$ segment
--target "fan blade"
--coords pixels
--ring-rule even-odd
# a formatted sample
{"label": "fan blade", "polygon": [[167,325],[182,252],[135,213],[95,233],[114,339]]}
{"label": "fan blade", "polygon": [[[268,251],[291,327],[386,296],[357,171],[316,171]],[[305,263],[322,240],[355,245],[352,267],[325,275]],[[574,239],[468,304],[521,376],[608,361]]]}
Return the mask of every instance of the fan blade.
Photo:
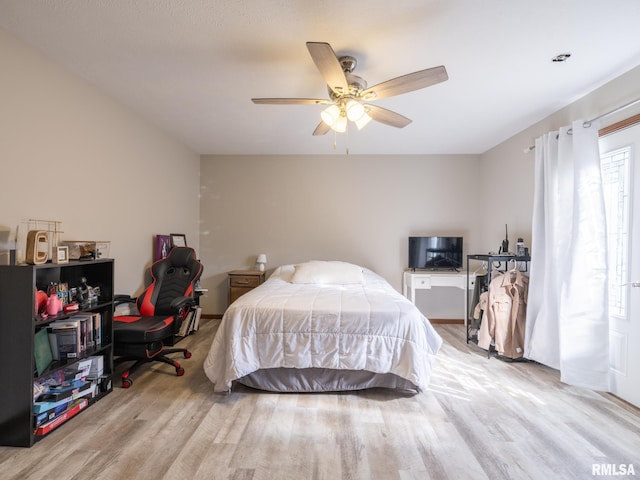
{"label": "fan blade", "polygon": [[333,92],[340,96],[347,94],[349,90],[349,86],[345,74],[335,53],[332,48],[328,43],[320,42],[307,42],[306,45],[313,60],[324,79]]}
{"label": "fan blade", "polygon": [[361,92],[360,97],[369,100],[384,98],[406,93],[433,85],[448,80],[448,75],[444,66],[435,67],[415,72],[386,81],[369,88]]}
{"label": "fan blade", "polygon": [[330,127],[323,121],[321,121],[316,128],[313,133],[313,136],[324,135],[330,131]]}
{"label": "fan blade", "polygon": [[252,102],[256,104],[280,104],[284,105],[297,104],[303,105],[312,104],[314,105],[319,104],[333,104],[332,100],[321,99],[299,98],[251,98]]}
{"label": "fan blade", "polygon": [[374,120],[384,124],[398,128],[402,128],[413,122],[410,119],[399,114],[375,105],[367,104],[365,106],[365,110],[370,117]]}

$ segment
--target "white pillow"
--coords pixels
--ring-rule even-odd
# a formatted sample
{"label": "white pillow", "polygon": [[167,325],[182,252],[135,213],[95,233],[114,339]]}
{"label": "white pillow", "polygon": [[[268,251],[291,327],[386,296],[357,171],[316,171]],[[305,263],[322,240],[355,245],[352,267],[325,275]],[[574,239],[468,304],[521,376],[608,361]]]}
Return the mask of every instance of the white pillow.
{"label": "white pillow", "polygon": [[312,261],[295,265],[295,270],[290,283],[299,284],[363,284],[363,272],[362,267],[349,263],[338,261]]}

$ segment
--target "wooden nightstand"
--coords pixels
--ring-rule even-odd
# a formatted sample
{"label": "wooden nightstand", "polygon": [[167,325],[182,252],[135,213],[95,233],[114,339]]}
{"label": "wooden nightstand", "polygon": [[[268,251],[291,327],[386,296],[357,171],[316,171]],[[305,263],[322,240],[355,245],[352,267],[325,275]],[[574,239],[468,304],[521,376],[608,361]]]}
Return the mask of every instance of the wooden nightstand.
{"label": "wooden nightstand", "polygon": [[228,272],[228,282],[229,290],[228,295],[229,301],[229,305],[242,295],[248,292],[261,284],[265,281],[265,271],[249,270],[236,270]]}

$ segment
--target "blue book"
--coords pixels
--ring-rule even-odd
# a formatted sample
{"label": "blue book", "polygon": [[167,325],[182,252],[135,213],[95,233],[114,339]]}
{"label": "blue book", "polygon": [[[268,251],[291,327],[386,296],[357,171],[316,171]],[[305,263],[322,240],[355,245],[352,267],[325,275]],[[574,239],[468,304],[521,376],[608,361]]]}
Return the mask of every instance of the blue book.
{"label": "blue book", "polygon": [[67,401],[50,410],[43,412],[34,415],[35,419],[35,425],[36,427],[47,421],[51,420],[66,410],[69,405],[73,400],[70,398],[67,399]]}

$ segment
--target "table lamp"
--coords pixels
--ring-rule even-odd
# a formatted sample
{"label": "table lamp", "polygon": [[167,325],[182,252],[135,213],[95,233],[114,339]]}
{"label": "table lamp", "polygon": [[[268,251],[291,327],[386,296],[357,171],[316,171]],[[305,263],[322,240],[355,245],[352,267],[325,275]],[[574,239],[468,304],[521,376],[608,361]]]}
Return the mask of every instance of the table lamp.
{"label": "table lamp", "polygon": [[266,254],[262,253],[257,256],[257,258],[256,262],[258,265],[258,270],[261,271],[265,271],[265,265],[267,261],[267,259]]}

